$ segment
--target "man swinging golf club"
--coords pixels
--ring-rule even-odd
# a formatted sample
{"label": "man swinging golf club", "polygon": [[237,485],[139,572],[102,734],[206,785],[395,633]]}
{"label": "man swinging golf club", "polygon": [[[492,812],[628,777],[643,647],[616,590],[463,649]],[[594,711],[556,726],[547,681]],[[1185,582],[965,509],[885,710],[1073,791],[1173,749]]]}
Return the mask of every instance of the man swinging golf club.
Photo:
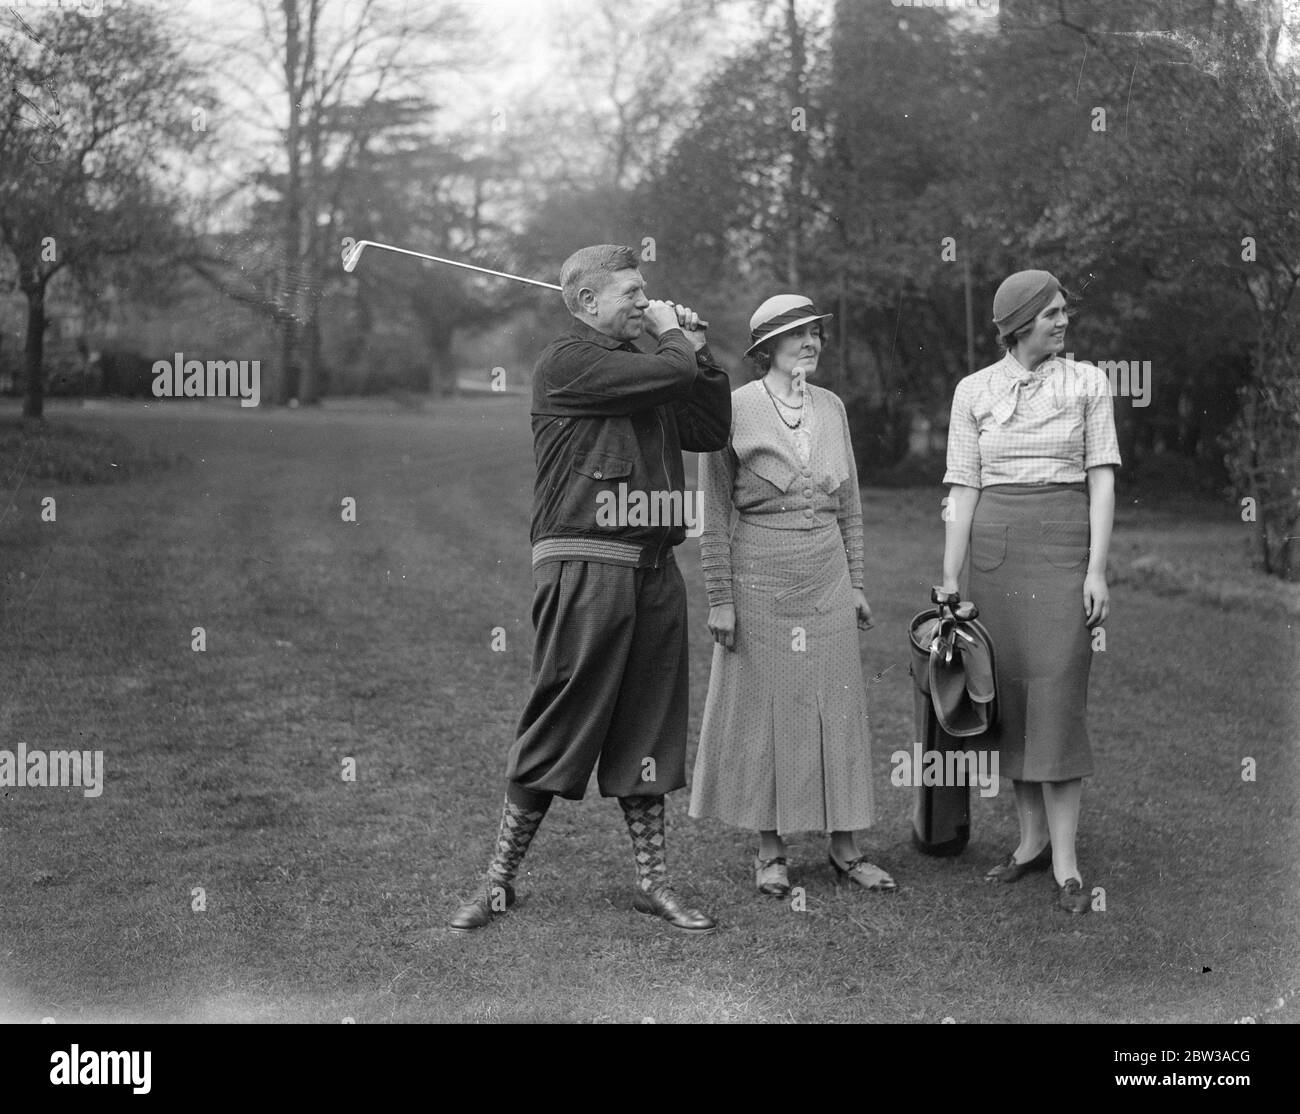
{"label": "man swinging golf club", "polygon": [[[563,300],[575,324],[544,350],[534,370],[532,418],[537,476],[531,530],[534,581],[532,685],[508,759],[506,792],[496,844],[482,887],[451,919],[448,926],[463,933],[483,926],[513,905],[516,872],[555,795],[580,801],[594,768],[601,795],[618,797],[632,840],[637,878],[634,908],[690,933],[710,933],[717,923],[701,910],[685,907],[667,880],[663,796],[684,786],[688,691],[685,588],[672,551],[685,537],[685,522],[628,514],[614,525],[602,513],[623,484],[653,506],[686,508],[681,451],[710,452],[725,448],[731,421],[730,382],[709,354],[701,321],[692,309],[647,299],[635,250],[611,244],[581,248],[564,263],[560,277]],[[644,331],[658,342],[653,353],[643,353],[631,344]]]}

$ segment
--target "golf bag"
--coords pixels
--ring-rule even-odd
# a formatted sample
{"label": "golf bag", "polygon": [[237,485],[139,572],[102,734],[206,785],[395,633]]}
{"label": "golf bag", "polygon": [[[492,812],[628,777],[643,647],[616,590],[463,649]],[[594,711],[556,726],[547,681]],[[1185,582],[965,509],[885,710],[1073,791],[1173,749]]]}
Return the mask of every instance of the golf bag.
{"label": "golf bag", "polygon": [[[930,596],[936,608],[919,613],[909,625],[910,672],[914,682],[914,707],[917,759],[935,751],[948,767],[947,754],[969,748],[968,740],[985,734],[997,721],[993,648],[987,630],[977,620],[977,606],[935,588]],[[963,851],[970,837],[970,784],[922,784],[919,768],[913,772],[917,795],[913,818],[913,843],[921,852],[935,856],[954,856]]]}

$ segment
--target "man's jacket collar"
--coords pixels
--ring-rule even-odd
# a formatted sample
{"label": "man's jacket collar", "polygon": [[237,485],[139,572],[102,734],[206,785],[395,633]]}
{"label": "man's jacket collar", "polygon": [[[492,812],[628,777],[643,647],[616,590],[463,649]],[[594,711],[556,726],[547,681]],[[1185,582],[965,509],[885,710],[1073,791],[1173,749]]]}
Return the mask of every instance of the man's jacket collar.
{"label": "man's jacket collar", "polygon": [[574,316],[571,320],[570,335],[574,335],[580,339],[587,340],[611,350],[623,348],[631,344],[608,335],[599,331]]}

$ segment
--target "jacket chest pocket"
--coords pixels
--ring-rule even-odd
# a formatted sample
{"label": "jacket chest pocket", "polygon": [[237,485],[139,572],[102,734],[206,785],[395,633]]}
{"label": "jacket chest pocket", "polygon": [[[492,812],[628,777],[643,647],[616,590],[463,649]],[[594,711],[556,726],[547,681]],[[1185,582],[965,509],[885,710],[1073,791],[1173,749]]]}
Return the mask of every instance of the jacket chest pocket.
{"label": "jacket chest pocket", "polygon": [[1053,566],[1064,569],[1075,568],[1088,558],[1090,543],[1090,523],[1077,521],[1061,522],[1043,521],[1040,545],[1043,557]]}
{"label": "jacket chest pocket", "polygon": [[982,571],[991,571],[999,567],[1005,560],[1007,541],[1007,524],[974,522],[971,528],[970,559],[973,566]]}

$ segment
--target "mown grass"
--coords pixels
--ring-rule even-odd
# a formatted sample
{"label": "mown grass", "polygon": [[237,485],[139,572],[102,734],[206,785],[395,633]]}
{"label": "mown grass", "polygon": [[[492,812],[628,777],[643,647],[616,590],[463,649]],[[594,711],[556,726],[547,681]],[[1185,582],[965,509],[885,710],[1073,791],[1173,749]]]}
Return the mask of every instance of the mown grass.
{"label": "mown grass", "polygon": [[[910,746],[912,711],[903,632],[934,578],[942,543],[938,491],[865,491],[869,595],[879,624],[862,642],[872,715],[879,821],[866,843],[903,887],[892,897],[835,890],[820,837],[793,842],[795,882],[806,889],[807,913],[752,893],[747,834],[686,818],[686,794],[669,799],[670,869],[723,923],[715,937],[688,939],[631,910],[629,841],[613,801],[557,802],[532,849],[517,909],[484,932],[461,939],[441,926],[482,867],[495,829],[503,764],[529,678],[531,586],[526,544],[532,472],[523,402],[452,401],[427,414],[362,410],[214,412],[194,404],[145,413],[120,406],[66,420],[67,438],[103,434],[190,458],[190,468],[154,470],[130,484],[74,487],[45,478],[10,491],[0,535],[0,746],[103,748],[107,782],[102,798],[32,788],[0,790],[0,1015],[65,1019],[456,1021],[939,1021],[1294,1020],[1297,955],[1295,627],[1283,611],[1216,604],[1195,593],[1160,594],[1119,572],[1106,653],[1096,657],[1090,716],[1099,773],[1087,785],[1079,851],[1089,883],[1105,888],[1107,911],[1073,919],[1053,909],[1051,881],[1038,874],[1013,887],[984,887],[981,872],[1015,841],[1011,792],[975,802],[973,843],[959,860],[928,860],[909,846],[912,790],[889,785],[889,752]],[[1194,518],[1121,510],[1116,571],[1141,554],[1238,568],[1242,538],[1232,508],[1206,507]],[[679,552],[692,596],[692,741],[699,724],[710,656],[697,554],[691,541]],[[57,523],[39,521],[43,495],[58,496]],[[342,521],[343,498],[357,499],[357,523]],[[1256,759],[1257,781],[1242,781],[1241,758]],[[191,650],[194,627],[205,627],[207,652]],[[508,632],[505,653],[490,650],[496,626]],[[357,760],[355,784],[340,776],[347,757]]]}
{"label": "mown grass", "polygon": [[0,492],[17,490],[26,482],[50,481],[75,485],[113,483],[184,465],[186,458],[182,450],[163,450],[151,444],[141,444],[112,430],[77,427],[57,419],[50,421],[31,421],[9,416],[0,418]]}

